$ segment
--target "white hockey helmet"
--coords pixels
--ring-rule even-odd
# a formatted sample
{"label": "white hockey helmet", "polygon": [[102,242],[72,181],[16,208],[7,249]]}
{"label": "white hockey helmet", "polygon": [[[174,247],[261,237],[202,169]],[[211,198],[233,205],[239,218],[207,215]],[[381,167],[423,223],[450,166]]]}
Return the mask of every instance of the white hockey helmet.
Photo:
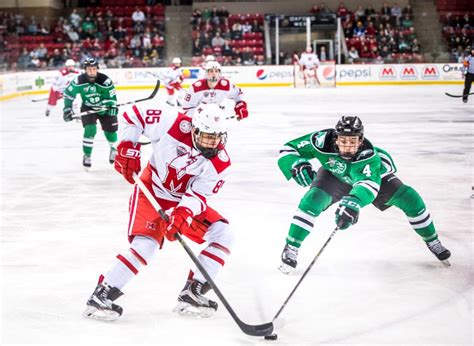
{"label": "white hockey helmet", "polygon": [[205,69],[206,71],[211,70],[216,70],[221,71],[221,65],[216,61],[208,61],[205,66]]}
{"label": "white hockey helmet", "polygon": [[210,61],[216,61],[216,59],[214,55],[207,55],[205,59],[205,61],[206,63]]}
{"label": "white hockey helmet", "polygon": [[174,59],[173,57],[172,64],[177,64],[181,65],[182,64],[182,60],[178,57],[175,57]]}
{"label": "white hockey helmet", "polygon": [[71,67],[75,66],[75,61],[72,59],[67,59],[65,63],[65,64],[66,67],[73,66]]}
{"label": "white hockey helmet", "polygon": [[225,146],[227,138],[227,121],[224,110],[216,104],[206,104],[202,103],[197,106],[192,119],[192,138],[195,148],[199,150],[204,157],[210,159],[217,155]]}

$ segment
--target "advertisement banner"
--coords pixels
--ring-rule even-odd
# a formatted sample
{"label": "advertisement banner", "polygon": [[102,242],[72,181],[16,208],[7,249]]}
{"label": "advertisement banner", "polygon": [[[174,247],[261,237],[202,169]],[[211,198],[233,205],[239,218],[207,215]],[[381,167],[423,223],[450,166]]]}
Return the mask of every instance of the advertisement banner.
{"label": "advertisement banner", "polygon": [[336,65],[337,75],[337,80],[336,84],[341,86],[346,85],[374,85],[435,84],[462,84],[461,64],[364,64],[362,65]]}

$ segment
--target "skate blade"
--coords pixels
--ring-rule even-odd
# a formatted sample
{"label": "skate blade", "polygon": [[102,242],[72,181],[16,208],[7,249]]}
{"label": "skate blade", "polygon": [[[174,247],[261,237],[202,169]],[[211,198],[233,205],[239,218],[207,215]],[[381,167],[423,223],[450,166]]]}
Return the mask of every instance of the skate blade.
{"label": "skate blade", "polygon": [[292,267],[284,263],[282,263],[278,268],[283,274],[288,275],[294,272],[295,268]]}
{"label": "skate blade", "polygon": [[82,313],[82,316],[86,318],[98,320],[103,321],[113,321],[117,320],[120,316],[120,314],[114,311],[110,310],[100,310],[95,307],[91,306],[87,306],[86,310]]}
{"label": "skate blade", "polygon": [[91,171],[91,167],[89,167],[83,166],[85,172],[90,172]]}
{"label": "skate blade", "polygon": [[184,302],[178,302],[177,306],[172,311],[182,316],[196,318],[210,318],[214,316],[215,310],[211,308],[201,307],[192,306],[191,304]]}
{"label": "skate blade", "polygon": [[451,265],[449,261],[450,260],[441,260],[441,261],[443,264],[444,265],[447,267],[450,267]]}

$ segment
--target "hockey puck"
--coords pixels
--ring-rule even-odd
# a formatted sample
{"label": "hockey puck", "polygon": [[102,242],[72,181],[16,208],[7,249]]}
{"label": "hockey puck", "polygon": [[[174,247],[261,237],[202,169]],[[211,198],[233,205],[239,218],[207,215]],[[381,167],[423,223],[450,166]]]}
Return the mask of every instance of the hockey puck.
{"label": "hockey puck", "polygon": [[278,336],[277,334],[269,334],[271,335],[267,335],[263,338],[266,340],[277,340]]}

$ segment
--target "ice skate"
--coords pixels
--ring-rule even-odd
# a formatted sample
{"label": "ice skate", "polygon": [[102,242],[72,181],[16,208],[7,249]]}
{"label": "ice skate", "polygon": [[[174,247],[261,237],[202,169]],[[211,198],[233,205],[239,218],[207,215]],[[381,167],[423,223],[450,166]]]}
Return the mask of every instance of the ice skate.
{"label": "ice skate", "polygon": [[450,266],[450,261],[449,263],[448,259],[451,255],[450,251],[444,247],[438,239],[434,240],[426,243],[429,249],[441,262],[447,266]]}
{"label": "ice skate", "polygon": [[110,164],[114,164],[115,158],[117,154],[117,150],[115,148],[111,147],[109,156],[109,160]]}
{"label": "ice skate", "polygon": [[98,320],[107,321],[113,321],[119,318],[122,314],[123,309],[119,306],[113,303],[116,299],[120,297],[123,293],[115,287],[111,287],[104,283],[99,283],[93,293],[88,300],[86,304],[87,305],[86,309],[82,314],[84,317]]}
{"label": "ice skate", "polygon": [[46,110],[45,115],[47,118],[50,114],[50,110]]}
{"label": "ice skate", "polygon": [[83,158],[83,166],[86,171],[89,171],[91,168],[91,157],[88,155],[84,155]]}
{"label": "ice skate", "polygon": [[218,307],[217,303],[203,296],[209,291],[210,287],[209,283],[202,283],[196,280],[189,280],[178,297],[178,303],[173,311],[181,315],[190,317],[201,318],[209,318],[213,316]]}
{"label": "ice skate", "polygon": [[287,274],[288,274],[292,273],[295,269],[297,265],[297,260],[298,252],[299,248],[296,247],[288,244],[286,244],[281,255],[281,258],[282,262],[279,267],[279,269],[282,273]]}

